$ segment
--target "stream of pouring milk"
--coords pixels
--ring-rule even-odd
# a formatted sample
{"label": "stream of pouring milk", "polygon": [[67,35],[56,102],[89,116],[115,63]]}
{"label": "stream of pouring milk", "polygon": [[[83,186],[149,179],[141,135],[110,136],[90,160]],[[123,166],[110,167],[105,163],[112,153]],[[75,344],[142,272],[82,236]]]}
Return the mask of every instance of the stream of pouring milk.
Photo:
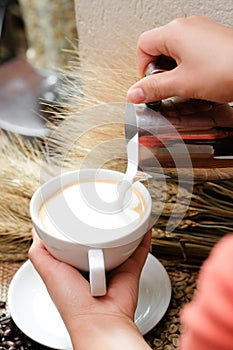
{"label": "stream of pouring milk", "polygon": [[138,134],[136,133],[132,139],[127,143],[127,169],[122,181],[120,182],[119,182],[117,190],[118,190],[118,199],[114,202],[115,207],[115,211],[119,211],[123,208],[125,196],[126,196],[128,190],[130,189],[137,174],[138,166]]}
{"label": "stream of pouring milk", "polygon": [[109,213],[114,213],[118,212],[122,210],[125,204],[125,200],[128,192],[131,187],[136,176],[137,175],[139,158],[139,147],[138,132],[134,105],[130,103],[126,103],[125,118],[125,136],[126,140],[127,162],[127,168],[123,178],[119,183],[117,187],[118,198],[113,201],[109,204]]}

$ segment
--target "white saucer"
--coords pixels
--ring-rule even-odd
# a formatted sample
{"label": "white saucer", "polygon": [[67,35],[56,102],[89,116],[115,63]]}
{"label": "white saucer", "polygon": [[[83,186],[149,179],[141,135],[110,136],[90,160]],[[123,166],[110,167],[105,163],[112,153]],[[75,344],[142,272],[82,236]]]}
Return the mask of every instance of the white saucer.
{"label": "white saucer", "polygon": [[[18,327],[28,336],[35,341],[48,347],[63,350],[72,349],[70,338],[63,322],[49,295],[45,286],[40,277],[28,259],[19,269],[14,276],[10,284],[8,294],[8,305],[11,316]],[[161,319],[167,310],[171,296],[171,286],[169,277],[164,267],[153,255],[149,254],[145,265],[142,272],[140,283],[138,305],[135,314],[135,322],[141,333],[145,334],[151,330]]]}

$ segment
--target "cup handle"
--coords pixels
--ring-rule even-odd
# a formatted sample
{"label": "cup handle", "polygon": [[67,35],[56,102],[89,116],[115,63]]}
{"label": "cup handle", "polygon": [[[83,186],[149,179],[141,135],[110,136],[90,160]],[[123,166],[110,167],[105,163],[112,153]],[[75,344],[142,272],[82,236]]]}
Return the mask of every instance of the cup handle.
{"label": "cup handle", "polygon": [[89,276],[91,295],[94,296],[102,296],[106,294],[106,279],[105,270],[104,257],[102,249],[91,249],[88,251],[89,271]]}

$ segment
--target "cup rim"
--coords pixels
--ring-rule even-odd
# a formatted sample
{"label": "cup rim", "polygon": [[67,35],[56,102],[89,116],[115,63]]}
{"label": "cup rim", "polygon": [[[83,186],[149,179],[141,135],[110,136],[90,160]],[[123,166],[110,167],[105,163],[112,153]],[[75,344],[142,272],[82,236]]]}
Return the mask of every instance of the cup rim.
{"label": "cup rim", "polygon": [[[88,178],[93,179],[93,175],[98,171],[98,175],[102,178],[108,179],[112,179],[112,175],[114,174],[117,180],[123,177],[124,173],[117,171],[103,168],[99,169],[89,168],[85,168],[87,169],[82,169],[64,172],[50,179],[44,183],[36,190],[32,196],[30,203],[30,213],[32,221],[35,227],[36,227],[46,235],[55,239],[56,238],[60,241],[62,241],[85,246],[100,248],[105,248],[123,245],[130,243],[135,240],[144,235],[149,228],[149,222],[151,216],[152,204],[152,200],[150,194],[148,190],[142,183],[138,181],[132,185],[139,190],[140,194],[144,197],[147,203],[144,214],[139,224],[134,228],[125,233],[118,238],[115,238],[111,240],[98,242],[92,241],[93,242],[88,241],[74,240],[69,237],[65,235],[58,238],[50,233],[43,227],[37,215],[43,202],[41,196],[42,191],[46,190],[52,187],[51,184],[58,182],[62,179],[74,179],[74,175],[81,173],[85,173],[88,181]],[[56,190],[51,192],[46,196],[46,200],[52,197],[56,191]],[[76,181],[73,180],[68,182],[69,185]],[[148,226],[143,231],[142,228],[146,225]],[[57,187],[57,192],[60,188]]]}

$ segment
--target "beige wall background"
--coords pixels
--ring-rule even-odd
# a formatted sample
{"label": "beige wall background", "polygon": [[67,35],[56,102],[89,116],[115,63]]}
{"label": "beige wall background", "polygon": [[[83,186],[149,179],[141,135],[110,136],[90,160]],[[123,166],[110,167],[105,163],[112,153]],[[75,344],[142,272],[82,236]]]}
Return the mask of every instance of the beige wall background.
{"label": "beige wall background", "polygon": [[233,15],[233,0],[204,0],[200,1],[186,0],[75,0],[77,27],[79,38],[79,46],[81,51],[91,55],[94,50],[98,49],[100,57],[116,53],[116,51],[118,56],[125,54],[119,49],[122,47],[133,49],[135,48],[139,34],[146,30],[152,29],[153,27],[163,25],[175,18],[187,16],[198,13],[206,15],[216,21],[229,26],[233,25],[232,21]]}

